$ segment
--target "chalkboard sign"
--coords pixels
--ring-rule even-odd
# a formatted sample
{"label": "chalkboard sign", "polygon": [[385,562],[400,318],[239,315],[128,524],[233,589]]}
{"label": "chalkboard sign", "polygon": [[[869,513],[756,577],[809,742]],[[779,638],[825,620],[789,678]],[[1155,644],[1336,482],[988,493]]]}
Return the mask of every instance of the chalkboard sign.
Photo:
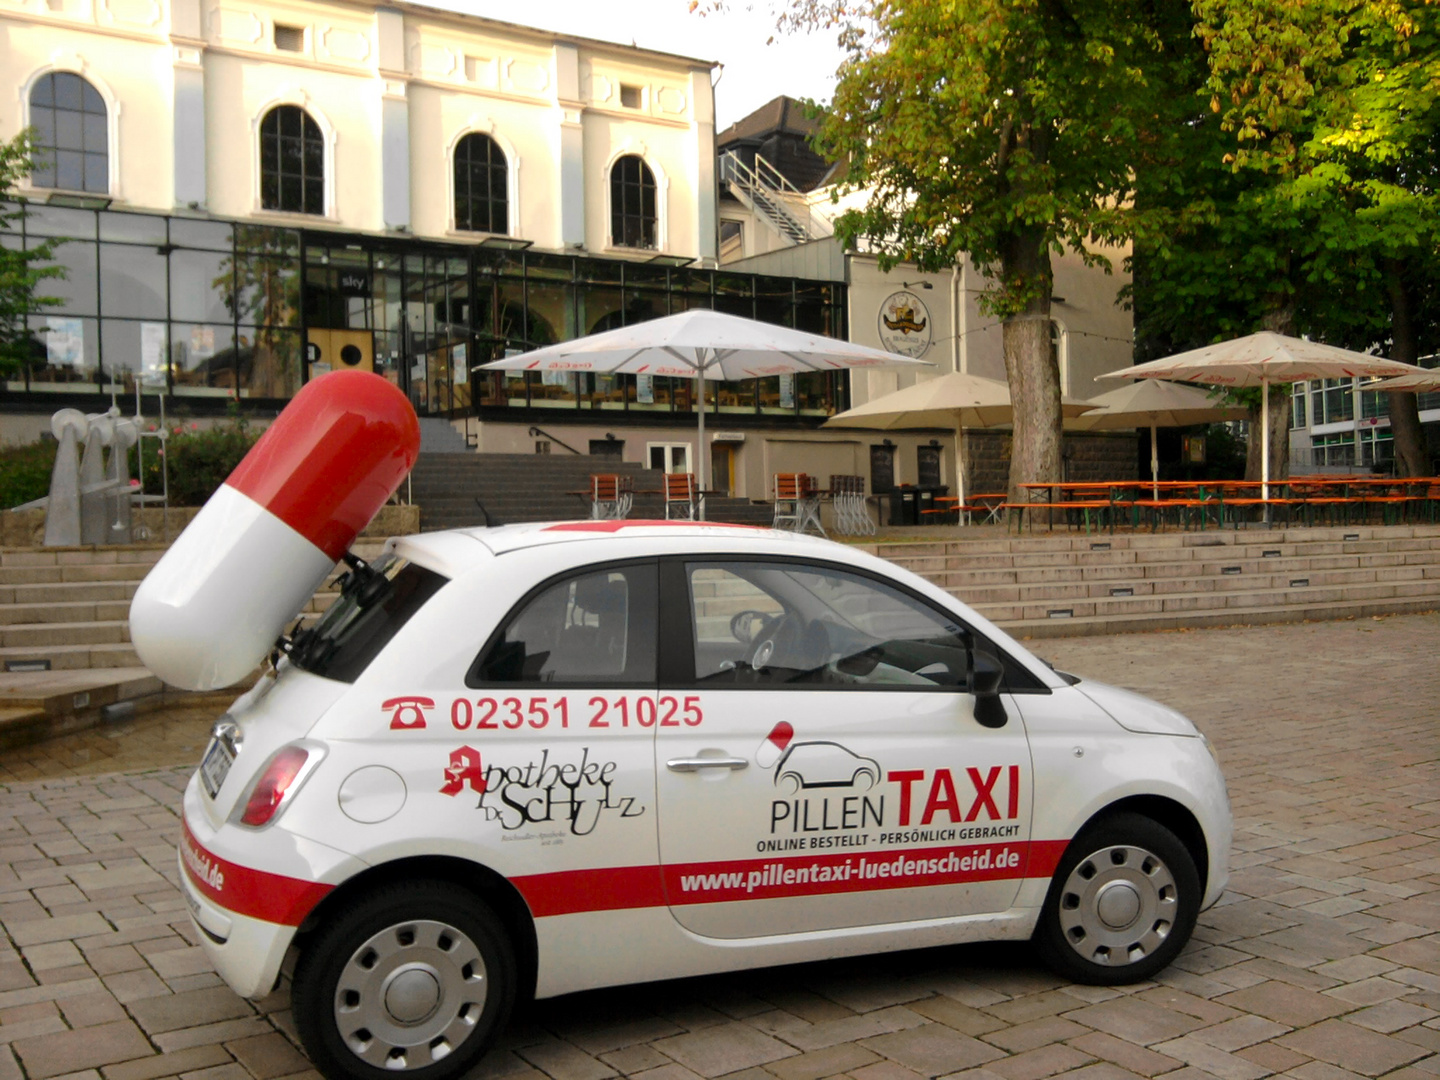
{"label": "chalkboard sign", "polygon": [[894,446],[874,445],[870,449],[870,484],[872,492],[878,494],[891,492],[895,488],[894,457]]}
{"label": "chalkboard sign", "polygon": [[917,482],[919,487],[938,488],[941,484],[941,472],[940,447],[920,446],[917,450]]}

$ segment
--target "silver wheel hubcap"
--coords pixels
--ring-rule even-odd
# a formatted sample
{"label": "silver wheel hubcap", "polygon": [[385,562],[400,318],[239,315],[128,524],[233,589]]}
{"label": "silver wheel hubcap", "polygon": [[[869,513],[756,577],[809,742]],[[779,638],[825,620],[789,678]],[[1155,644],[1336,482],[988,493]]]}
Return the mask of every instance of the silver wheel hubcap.
{"label": "silver wheel hubcap", "polygon": [[1060,894],[1058,916],[1061,929],[1069,945],[1086,960],[1103,966],[1120,966],[1135,963],[1154,953],[1168,937],[1178,911],[1178,893],[1173,877],[1161,858],[1142,848],[1128,845],[1113,845],[1093,852],[1079,862],[1066,879]]}
{"label": "silver wheel hubcap", "polygon": [[334,1016],[340,1037],[355,1056],[374,1067],[403,1071],[425,1068],[455,1051],[473,1032],[483,1012],[487,991],[485,966],[477,947],[464,933],[446,923],[418,919],[385,928],[358,948],[343,968],[335,991]]}

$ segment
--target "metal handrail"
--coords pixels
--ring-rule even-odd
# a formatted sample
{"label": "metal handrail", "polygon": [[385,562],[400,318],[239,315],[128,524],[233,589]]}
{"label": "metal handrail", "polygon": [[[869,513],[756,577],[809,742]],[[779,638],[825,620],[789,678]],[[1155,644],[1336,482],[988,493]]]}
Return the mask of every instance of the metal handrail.
{"label": "metal handrail", "polygon": [[758,153],[754,157],[755,167],[748,166],[734,151],[727,151],[721,155],[721,178],[742,190],[756,202],[756,209],[767,216],[778,215],[786,220],[774,222],[782,232],[794,239],[815,239],[817,234],[813,217],[805,195],[774,166]]}
{"label": "metal handrail", "polygon": [[532,437],[539,436],[543,436],[553,442],[558,444],[578,456],[586,456],[552,434],[536,426],[531,426],[528,430],[528,435]]}

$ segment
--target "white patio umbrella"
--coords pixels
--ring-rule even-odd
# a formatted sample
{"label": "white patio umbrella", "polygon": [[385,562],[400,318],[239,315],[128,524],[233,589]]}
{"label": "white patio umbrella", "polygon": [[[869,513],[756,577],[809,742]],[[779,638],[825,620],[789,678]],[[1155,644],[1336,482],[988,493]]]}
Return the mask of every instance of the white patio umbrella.
{"label": "white patio umbrella", "polygon": [[[963,474],[962,433],[966,427],[989,428],[1013,422],[1013,412],[1008,385],[1001,381],[959,372],[950,372],[876,398],[870,402],[838,414],[825,422],[824,427],[888,430],[923,428],[952,428],[956,434],[956,489],[963,506],[965,497]],[[1062,415],[1073,418],[1095,407],[1087,403],[1062,397]]]}
{"label": "white patio umbrella", "polygon": [[1099,378],[1158,378],[1235,387],[1261,386],[1262,390],[1262,497],[1268,498],[1269,468],[1269,428],[1268,405],[1270,384],[1317,379],[1369,376],[1386,377],[1424,373],[1424,368],[1271,332],[1260,332],[1103,375]]}
{"label": "white patio umbrella", "polygon": [[1406,375],[1388,379],[1379,383],[1367,385],[1364,389],[1370,391],[1401,392],[1411,392],[1420,393],[1440,390],[1440,369],[1424,369],[1424,375]]}
{"label": "white patio umbrella", "polygon": [[1213,398],[1209,392],[1178,383],[1146,379],[1089,399],[1088,403],[1097,409],[1066,422],[1066,428],[1072,430],[1110,430],[1150,426],[1152,493],[1158,499],[1158,473],[1157,430],[1158,426],[1175,427],[1246,418],[1248,410],[1242,405],[1228,405]]}
{"label": "white patio umbrella", "polygon": [[807,372],[891,366],[932,367],[929,361],[918,360],[861,345],[710,310],[692,310],[545,347],[479,366],[491,370],[623,373],[696,379],[698,442],[697,476],[701,490],[706,488],[705,413],[701,380],[730,381]]}

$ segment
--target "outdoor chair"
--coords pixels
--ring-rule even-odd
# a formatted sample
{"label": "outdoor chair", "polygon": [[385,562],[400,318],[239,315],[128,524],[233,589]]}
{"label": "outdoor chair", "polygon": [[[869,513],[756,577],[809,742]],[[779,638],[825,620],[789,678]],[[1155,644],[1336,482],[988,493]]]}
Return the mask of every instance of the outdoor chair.
{"label": "outdoor chair", "polygon": [[628,516],[633,505],[633,479],[629,476],[614,474],[592,474],[591,479],[591,518],[595,520],[619,520]]}
{"label": "outdoor chair", "polygon": [[666,519],[695,520],[697,516],[696,509],[698,494],[695,473],[667,473],[665,477],[664,499]]}
{"label": "outdoor chair", "polygon": [[868,510],[865,493],[865,478],[861,475],[831,475],[829,479],[835,530],[843,535],[874,535],[877,527]]}

